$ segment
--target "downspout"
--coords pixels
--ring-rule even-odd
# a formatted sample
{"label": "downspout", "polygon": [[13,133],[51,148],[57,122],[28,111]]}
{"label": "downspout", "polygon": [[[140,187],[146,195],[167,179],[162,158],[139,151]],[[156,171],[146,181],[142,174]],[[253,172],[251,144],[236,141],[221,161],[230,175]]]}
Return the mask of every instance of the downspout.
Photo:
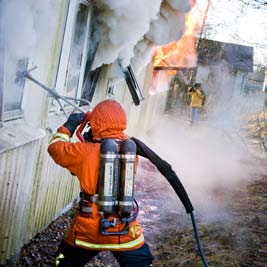
{"label": "downspout", "polygon": [[2,14],[3,10],[2,6],[3,4],[3,0],[0,0],[0,129],[3,125],[3,121],[4,103],[4,33],[3,18]]}
{"label": "downspout", "polygon": [[264,151],[266,154],[267,150],[267,113],[266,115],[267,109],[267,70],[265,67],[265,74],[263,87],[264,95],[264,108],[263,112],[264,116],[264,124],[263,139]]}
{"label": "downspout", "polygon": [[242,78],[241,86],[240,91],[240,96],[242,93],[244,88],[245,82],[245,80],[248,75],[248,73],[245,73]]}

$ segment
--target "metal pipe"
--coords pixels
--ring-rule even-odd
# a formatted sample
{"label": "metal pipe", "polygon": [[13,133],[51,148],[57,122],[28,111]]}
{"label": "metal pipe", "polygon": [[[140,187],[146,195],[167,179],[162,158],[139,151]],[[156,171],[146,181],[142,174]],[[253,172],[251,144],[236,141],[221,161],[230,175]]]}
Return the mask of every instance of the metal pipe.
{"label": "metal pipe", "polygon": [[62,104],[59,99],[55,97],[55,99],[59,105],[63,112],[66,117],[67,119],[68,117],[68,115],[64,109],[63,105]]}
{"label": "metal pipe", "polygon": [[89,100],[80,98],[76,98],[68,97],[64,96],[64,98],[76,101],[84,102],[88,104],[89,107],[91,104]]}
{"label": "metal pipe", "polygon": [[[4,49],[4,39],[5,33],[4,35],[3,18],[3,11],[0,9],[0,48],[0,128],[2,125],[4,109],[4,89],[3,91],[4,85],[4,54],[5,56]],[[0,1],[0,5],[2,4],[1,0]]]}
{"label": "metal pipe", "polygon": [[[81,99],[78,99],[66,97],[60,95],[54,90],[56,89],[52,89],[44,85],[40,82],[34,78],[29,73],[29,71],[27,71],[23,73],[23,75],[26,79],[27,78],[51,94],[57,101],[59,103],[58,99],[61,99],[73,107],[81,112],[85,113],[80,107],[74,104],[70,101],[67,99],[80,100],[81,102]],[[59,104],[64,112],[65,114],[65,111],[61,103]],[[82,100],[86,102],[88,101],[84,100]],[[90,102],[88,100],[89,104],[90,106]]]}

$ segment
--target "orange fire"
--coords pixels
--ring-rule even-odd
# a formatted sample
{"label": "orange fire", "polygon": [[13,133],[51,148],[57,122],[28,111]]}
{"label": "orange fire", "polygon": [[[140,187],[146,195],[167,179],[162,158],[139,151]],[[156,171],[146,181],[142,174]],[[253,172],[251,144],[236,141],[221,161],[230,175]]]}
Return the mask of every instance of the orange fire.
{"label": "orange fire", "polygon": [[201,25],[200,20],[201,22],[201,13],[196,4],[191,10],[191,11],[187,13],[186,18],[185,29],[184,33],[182,37],[179,41],[171,43],[168,45],[162,47],[157,50],[154,56],[154,69],[164,69],[175,70],[183,68],[192,68],[196,67],[197,62],[196,49],[196,34],[199,30]]}

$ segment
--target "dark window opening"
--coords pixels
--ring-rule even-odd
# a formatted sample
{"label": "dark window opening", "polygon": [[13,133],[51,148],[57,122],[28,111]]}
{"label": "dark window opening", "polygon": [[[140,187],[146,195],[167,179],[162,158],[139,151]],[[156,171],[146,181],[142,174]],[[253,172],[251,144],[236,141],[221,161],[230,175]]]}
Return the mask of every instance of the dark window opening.
{"label": "dark window opening", "polygon": [[[87,100],[91,102],[93,98],[98,79],[101,71],[101,67],[98,68],[92,71],[89,71],[85,72],[84,82],[83,87],[82,94],[82,98]],[[82,105],[85,103],[81,103]]]}

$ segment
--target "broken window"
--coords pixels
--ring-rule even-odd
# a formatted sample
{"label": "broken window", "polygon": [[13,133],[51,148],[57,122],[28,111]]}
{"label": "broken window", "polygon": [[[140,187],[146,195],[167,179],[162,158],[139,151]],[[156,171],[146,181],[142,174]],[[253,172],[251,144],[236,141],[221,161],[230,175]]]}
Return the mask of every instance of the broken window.
{"label": "broken window", "polygon": [[84,77],[85,68],[86,64],[89,39],[89,33],[90,19],[91,9],[89,3],[86,1],[82,1],[77,6],[77,1],[71,1],[70,3],[63,43],[60,62],[57,78],[56,89],[59,93],[65,96],[72,98],[80,98],[82,93],[82,89]]}

